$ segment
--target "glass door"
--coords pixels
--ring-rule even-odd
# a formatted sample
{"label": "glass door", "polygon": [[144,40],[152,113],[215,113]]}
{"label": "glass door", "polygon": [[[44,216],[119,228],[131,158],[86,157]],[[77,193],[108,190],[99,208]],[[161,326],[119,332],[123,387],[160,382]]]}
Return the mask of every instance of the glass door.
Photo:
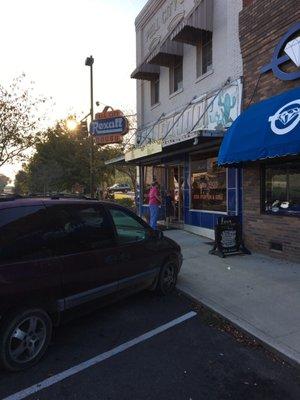
{"label": "glass door", "polygon": [[184,187],[183,170],[183,165],[176,165],[174,166],[169,166],[168,169],[167,190],[170,194],[173,200],[173,206],[171,222],[178,223],[183,223],[183,191]]}

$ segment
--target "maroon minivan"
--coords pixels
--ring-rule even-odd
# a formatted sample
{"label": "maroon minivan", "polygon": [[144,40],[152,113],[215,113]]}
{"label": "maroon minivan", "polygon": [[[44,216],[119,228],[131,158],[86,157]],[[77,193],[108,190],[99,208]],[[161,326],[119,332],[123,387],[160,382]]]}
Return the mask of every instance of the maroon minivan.
{"label": "maroon minivan", "polygon": [[167,294],[174,289],[182,262],[181,247],[158,231],[154,231],[141,219],[128,209],[114,204],[90,200],[38,198],[0,199],[0,364],[8,370],[22,370],[38,362],[45,352],[50,340],[53,325],[57,325],[69,310],[79,310],[83,307],[90,308],[92,304],[97,306],[146,288],[154,289],[163,294]]}

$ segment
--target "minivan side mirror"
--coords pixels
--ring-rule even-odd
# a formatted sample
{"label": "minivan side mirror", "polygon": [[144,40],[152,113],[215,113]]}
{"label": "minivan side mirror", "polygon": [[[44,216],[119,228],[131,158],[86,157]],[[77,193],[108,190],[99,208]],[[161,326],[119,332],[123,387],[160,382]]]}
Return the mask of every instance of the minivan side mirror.
{"label": "minivan side mirror", "polygon": [[159,230],[154,230],[154,237],[158,240],[162,240],[164,237],[163,231]]}
{"label": "minivan side mirror", "polygon": [[146,237],[151,240],[162,240],[164,236],[163,232],[159,230],[148,229]]}

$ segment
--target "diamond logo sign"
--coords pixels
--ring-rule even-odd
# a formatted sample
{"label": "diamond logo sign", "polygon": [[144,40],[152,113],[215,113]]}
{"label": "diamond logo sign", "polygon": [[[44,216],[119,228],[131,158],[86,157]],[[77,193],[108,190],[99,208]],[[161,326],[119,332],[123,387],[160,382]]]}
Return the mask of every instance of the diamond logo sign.
{"label": "diamond logo sign", "polygon": [[300,114],[300,108],[295,107],[295,108],[290,109],[281,113],[278,118],[280,122],[284,125],[286,125],[295,117]]}
{"label": "diamond logo sign", "polygon": [[[261,68],[260,72],[265,73],[272,70],[274,75],[280,80],[289,81],[293,80],[300,79],[300,22],[296,22],[289,30],[280,40],[276,46],[274,50],[272,58],[270,63]],[[282,66],[287,63],[294,63],[294,68],[290,71],[286,71]]]}
{"label": "diamond logo sign", "polygon": [[275,134],[279,135],[283,135],[288,133],[295,129],[300,123],[300,99],[297,99],[288,103],[279,109],[274,115],[269,117],[269,122],[271,122],[271,129]]}
{"label": "diamond logo sign", "polygon": [[300,67],[300,36],[297,37],[297,38],[287,43],[284,50],[285,52],[294,63],[297,67]]}

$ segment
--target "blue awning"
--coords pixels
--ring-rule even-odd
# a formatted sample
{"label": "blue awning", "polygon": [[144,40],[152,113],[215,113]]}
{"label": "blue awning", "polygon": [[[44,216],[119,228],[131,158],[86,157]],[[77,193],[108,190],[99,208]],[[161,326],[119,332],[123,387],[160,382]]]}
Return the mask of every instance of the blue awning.
{"label": "blue awning", "polygon": [[219,152],[218,161],[218,165],[226,165],[277,157],[300,154],[300,88],[294,89],[251,106],[240,115],[234,122],[228,131],[224,138]]}

